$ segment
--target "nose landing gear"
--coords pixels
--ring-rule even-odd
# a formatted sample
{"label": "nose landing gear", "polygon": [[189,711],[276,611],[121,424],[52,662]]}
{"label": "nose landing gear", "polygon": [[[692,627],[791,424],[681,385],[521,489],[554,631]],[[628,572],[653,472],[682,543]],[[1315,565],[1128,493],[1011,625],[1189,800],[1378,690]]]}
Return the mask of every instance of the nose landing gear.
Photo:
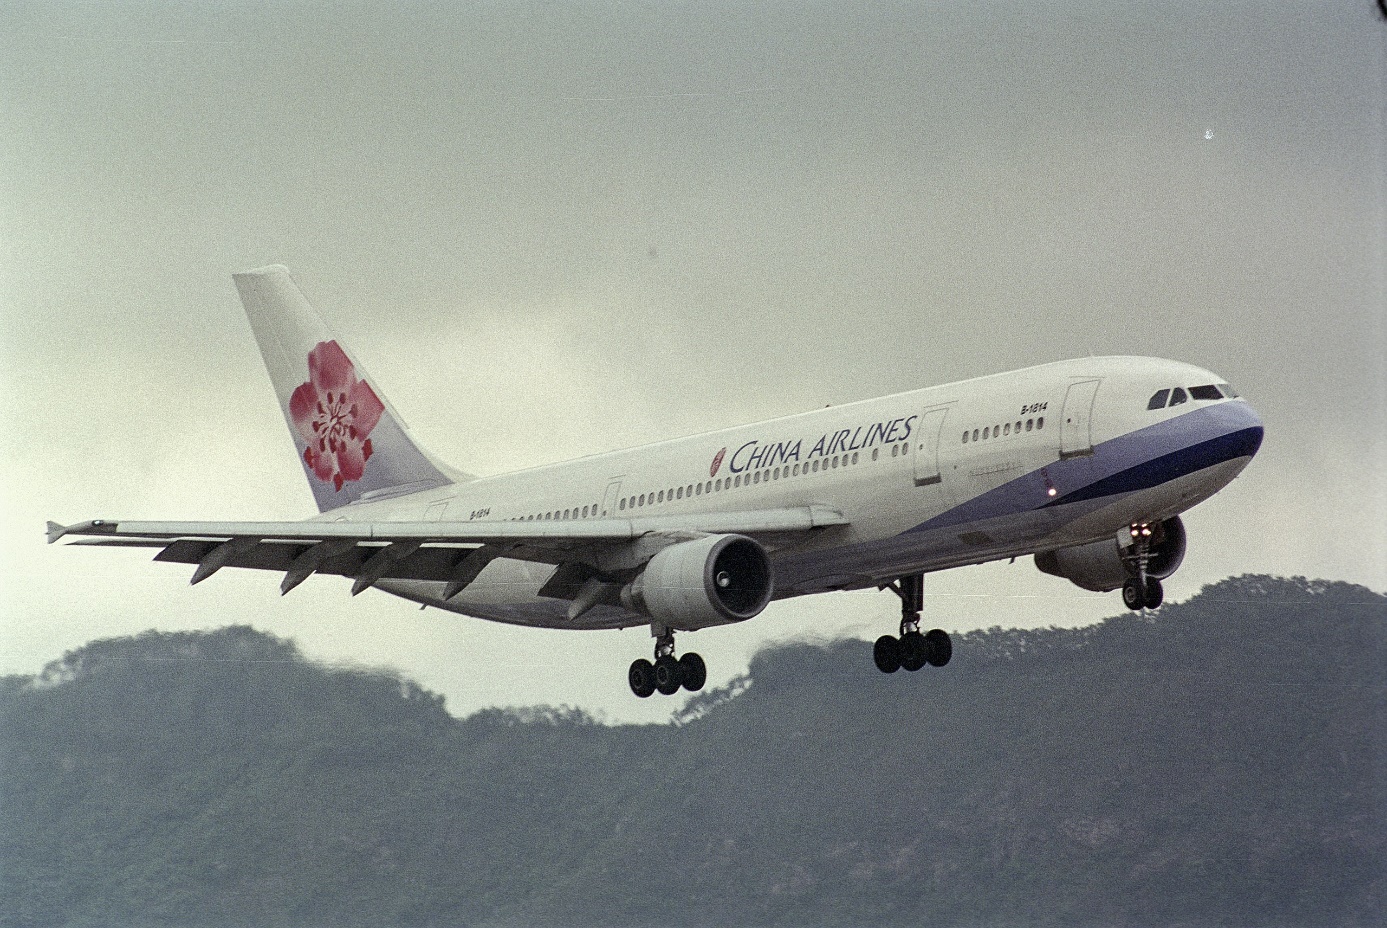
{"label": "nose landing gear", "polygon": [[657,630],[654,661],[638,659],[631,664],[628,673],[628,680],[631,690],[637,697],[646,698],[658,691],[663,695],[673,695],[682,687],[691,692],[697,692],[705,686],[707,675],[706,664],[699,654],[690,651],[679,658],[675,658],[674,632],[666,628]]}
{"label": "nose landing gear", "polygon": [[902,602],[902,613],[899,638],[885,634],[875,642],[873,650],[874,663],[881,672],[890,674],[901,668],[913,672],[927,665],[937,667],[945,666],[952,657],[951,636],[938,628],[922,634],[920,630],[920,616],[923,606],[923,573],[901,577],[897,582],[885,586],[899,596]]}
{"label": "nose landing gear", "polygon": [[1128,562],[1136,574],[1123,584],[1122,593],[1124,605],[1135,612],[1158,608],[1163,603],[1163,588],[1159,579],[1148,575],[1152,545],[1157,528],[1148,523],[1136,523],[1129,528],[1135,552]]}

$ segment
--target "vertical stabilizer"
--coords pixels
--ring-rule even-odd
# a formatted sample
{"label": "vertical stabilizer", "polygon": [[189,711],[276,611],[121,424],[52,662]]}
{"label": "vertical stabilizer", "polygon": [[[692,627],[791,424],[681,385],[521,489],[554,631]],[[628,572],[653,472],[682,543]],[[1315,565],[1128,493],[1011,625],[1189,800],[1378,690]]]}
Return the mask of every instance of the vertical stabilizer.
{"label": "vertical stabilizer", "polygon": [[392,409],[357,362],[333,336],[283,266],[272,266],[232,275],[318,506],[324,512],[367,498],[387,497],[453,483],[454,476],[413,441]]}

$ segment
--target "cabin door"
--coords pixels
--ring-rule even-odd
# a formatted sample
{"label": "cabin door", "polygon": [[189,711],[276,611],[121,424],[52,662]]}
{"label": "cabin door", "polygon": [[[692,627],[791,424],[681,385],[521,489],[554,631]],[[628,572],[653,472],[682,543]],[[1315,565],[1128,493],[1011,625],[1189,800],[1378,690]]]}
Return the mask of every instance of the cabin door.
{"label": "cabin door", "polygon": [[943,426],[949,411],[949,406],[927,408],[921,415],[919,425],[913,437],[914,469],[914,485],[921,486],[940,483],[942,478],[939,461]]}
{"label": "cabin door", "polygon": [[1060,458],[1068,458],[1094,454],[1091,433],[1091,416],[1099,380],[1090,380],[1071,384],[1066,395],[1062,416]]}
{"label": "cabin door", "polygon": [[603,500],[601,514],[602,517],[615,517],[618,509],[618,501],[620,496],[621,478],[615,478],[610,481]]}

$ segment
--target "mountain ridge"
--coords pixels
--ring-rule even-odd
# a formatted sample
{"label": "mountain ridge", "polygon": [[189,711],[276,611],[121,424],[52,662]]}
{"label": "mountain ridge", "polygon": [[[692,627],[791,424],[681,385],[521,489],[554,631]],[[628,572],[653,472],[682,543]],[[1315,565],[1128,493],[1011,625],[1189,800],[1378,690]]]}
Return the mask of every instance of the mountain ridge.
{"label": "mountain ridge", "polygon": [[0,704],[0,924],[17,926],[140,925],[614,925],[655,918],[673,925],[1322,925],[1378,925],[1387,914],[1387,729],[1387,597],[1346,583],[1251,576],[1229,579],[1149,615],[1126,614],[1083,629],[988,630],[957,636],[954,662],[942,670],[884,676],[873,670],[863,641],[784,645],[756,655],[746,679],[695,700],[668,726],[605,725],[572,708],[489,710],[456,720],[438,696],[393,673],[317,666],[290,643],[239,625],[208,633],[156,633],[92,643],[69,653],[34,678],[4,677]]}

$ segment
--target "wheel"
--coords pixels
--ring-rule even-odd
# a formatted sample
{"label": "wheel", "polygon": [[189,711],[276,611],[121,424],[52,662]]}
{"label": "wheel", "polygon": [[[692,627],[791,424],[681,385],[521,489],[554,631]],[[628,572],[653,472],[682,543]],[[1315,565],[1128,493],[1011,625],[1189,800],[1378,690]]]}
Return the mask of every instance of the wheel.
{"label": "wheel", "polygon": [[637,659],[630,666],[628,673],[628,679],[631,690],[637,697],[646,698],[653,694],[656,688],[655,675],[655,669],[651,662],[644,659]]}
{"label": "wheel", "polygon": [[1134,611],[1140,610],[1143,606],[1144,597],[1138,583],[1135,579],[1128,579],[1124,584],[1122,588],[1122,597],[1124,605],[1128,608]]}
{"label": "wheel", "polygon": [[680,663],[671,655],[663,655],[654,662],[654,677],[655,687],[662,695],[672,695],[677,692],[683,681]]}
{"label": "wheel", "polygon": [[898,639],[890,635],[883,635],[876,641],[873,650],[873,658],[877,667],[881,672],[889,674],[893,673],[901,667],[901,648]]}
{"label": "wheel", "polygon": [[678,661],[682,680],[683,687],[690,692],[697,692],[701,690],[706,682],[707,674],[706,664],[699,654],[690,652],[683,655]]}
{"label": "wheel", "polygon": [[933,667],[942,667],[948,664],[952,655],[952,644],[951,637],[941,629],[935,629],[928,632],[923,636],[926,647],[926,662]]}
{"label": "wheel", "polygon": [[1147,581],[1144,600],[1144,605],[1146,609],[1155,609],[1161,606],[1163,602],[1163,588],[1159,579],[1153,578],[1148,578]]}
{"label": "wheel", "polygon": [[901,636],[899,647],[901,668],[914,673],[926,665],[928,647],[924,637],[919,631],[911,631]]}

